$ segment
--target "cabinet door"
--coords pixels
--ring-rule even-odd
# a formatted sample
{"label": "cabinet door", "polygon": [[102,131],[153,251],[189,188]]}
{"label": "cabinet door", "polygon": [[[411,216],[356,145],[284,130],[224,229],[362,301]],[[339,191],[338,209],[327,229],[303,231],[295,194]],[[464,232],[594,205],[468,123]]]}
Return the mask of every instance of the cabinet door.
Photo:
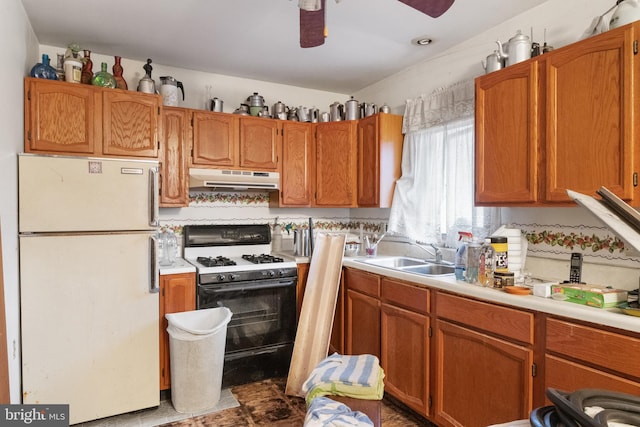
{"label": "cabinet door", "polygon": [[102,151],[104,155],[144,157],[158,158],[159,132],[161,105],[161,96],[118,90],[103,90],[102,139]]}
{"label": "cabinet door", "polygon": [[179,274],[161,276],[160,287],[160,369],[160,389],[162,390],[170,388],[170,371],[169,336],[166,330],[168,326],[168,322],[165,317],[165,313],[173,313],[195,310],[195,273],[185,273]]}
{"label": "cabinet door", "polygon": [[187,177],[187,154],[190,131],[188,124],[188,110],[172,107],[164,107],[163,112],[163,132],[160,157],[161,167],[161,186],[160,201],[161,207],[181,207],[188,206],[189,200]]}
{"label": "cabinet door", "polygon": [[231,167],[238,166],[238,146],[237,142],[238,128],[238,119],[236,115],[221,113],[194,111],[192,116],[193,140],[192,165],[201,166],[216,166]]}
{"label": "cabinet door", "polygon": [[240,129],[239,150],[239,166],[242,168],[256,170],[271,170],[276,171],[278,168],[278,161],[279,145],[280,139],[278,135],[279,121],[263,118],[241,117],[239,123]]}
{"label": "cabinet door", "polygon": [[313,155],[313,139],[315,126],[307,123],[283,122],[282,157],[280,199],[280,206],[311,206],[312,177],[313,163],[315,157]]}
{"label": "cabinet door", "polygon": [[370,273],[355,269],[345,268],[343,272],[345,293],[345,353],[350,354],[373,354],[380,358],[380,276]]}
{"label": "cabinet door", "polygon": [[397,398],[423,416],[429,415],[428,399],[429,395],[429,317],[387,304],[381,304],[381,365],[385,372],[385,391]]}
{"label": "cabinet door", "polygon": [[334,353],[345,354],[345,321],[344,317],[345,309],[345,295],[344,274],[344,269],[341,281],[338,291],[336,306],[330,340],[329,351],[332,355]]}
{"label": "cabinet door", "polygon": [[532,204],[538,201],[538,187],[539,183],[538,160],[540,146],[539,123],[539,70],[537,61],[530,60],[481,77],[476,80],[476,95],[475,172],[476,176],[475,201],[477,205],[506,204]]}
{"label": "cabinet door", "polygon": [[631,200],[633,196],[634,155],[633,151],[635,115],[634,96],[638,84],[633,77],[634,59],[634,26],[629,26],[610,31],[567,48],[553,52],[544,60],[547,80],[546,102],[547,116],[546,134],[547,174],[545,199],[559,203],[570,201],[565,191],[569,189],[591,195],[602,186],[606,186],[624,200]]}
{"label": "cabinet door", "polygon": [[357,178],[357,203],[359,207],[382,207],[387,208],[391,206],[396,181],[401,175],[401,161],[403,140],[402,129],[402,116],[387,114],[377,114],[358,121],[357,130],[358,155]]}
{"label": "cabinet door", "polygon": [[77,84],[71,84],[40,79],[25,78],[25,151],[45,153],[96,155],[94,143],[100,123],[98,119],[96,123],[95,89],[90,86]]}
{"label": "cabinet door", "polygon": [[380,302],[378,299],[350,290],[347,285],[346,296],[346,329],[345,333],[346,343],[346,354],[354,355],[363,354],[371,354],[380,357]]}
{"label": "cabinet door", "polygon": [[518,345],[438,319],[436,323],[436,378],[435,399],[435,422],[441,426],[452,426],[479,427],[521,419],[528,419],[532,406],[532,371],[533,351],[529,348]]}
{"label": "cabinet door", "polygon": [[356,194],[357,146],[356,141],[356,121],[341,121],[318,124],[316,132],[316,142],[315,205],[326,207],[356,207]]}

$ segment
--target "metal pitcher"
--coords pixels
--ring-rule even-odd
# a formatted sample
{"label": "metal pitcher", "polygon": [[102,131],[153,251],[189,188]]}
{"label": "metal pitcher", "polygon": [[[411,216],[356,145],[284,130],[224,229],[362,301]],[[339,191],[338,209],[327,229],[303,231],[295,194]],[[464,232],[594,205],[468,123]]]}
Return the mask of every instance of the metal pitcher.
{"label": "metal pitcher", "polygon": [[161,82],[160,93],[163,99],[163,105],[168,106],[178,106],[178,87],[182,93],[182,98],[184,101],[184,88],[182,82],[178,81],[174,78],[170,76],[162,76],[160,78]]}
{"label": "metal pitcher", "polygon": [[343,120],[344,114],[344,106],[338,102],[334,102],[334,103],[330,105],[330,121],[339,121]]}
{"label": "metal pitcher", "polygon": [[310,234],[308,229],[295,229],[294,232],[294,256],[301,256],[308,257],[310,254]]}
{"label": "metal pitcher", "polygon": [[353,96],[352,97],[351,95],[350,100],[346,101],[344,109],[344,119],[347,120],[355,120],[359,119],[358,102],[359,101],[355,100]]}
{"label": "metal pitcher", "polygon": [[222,112],[223,110],[223,100],[219,98],[215,97],[211,100],[211,111],[218,112]]}

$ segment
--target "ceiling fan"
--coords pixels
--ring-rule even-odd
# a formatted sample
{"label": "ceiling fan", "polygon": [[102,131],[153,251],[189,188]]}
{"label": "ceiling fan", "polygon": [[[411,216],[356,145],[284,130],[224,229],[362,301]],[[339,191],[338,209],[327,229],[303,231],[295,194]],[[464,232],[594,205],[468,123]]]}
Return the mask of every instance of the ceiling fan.
{"label": "ceiling fan", "polygon": [[[300,45],[303,49],[322,45],[326,36],[325,17],[325,0],[299,0],[300,14]],[[454,2],[454,0],[397,0],[429,16],[436,18],[446,12]]]}

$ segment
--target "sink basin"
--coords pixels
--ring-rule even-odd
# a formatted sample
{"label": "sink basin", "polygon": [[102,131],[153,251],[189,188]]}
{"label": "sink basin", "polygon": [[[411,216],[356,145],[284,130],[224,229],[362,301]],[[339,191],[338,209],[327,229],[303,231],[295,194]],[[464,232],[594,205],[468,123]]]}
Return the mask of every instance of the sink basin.
{"label": "sink basin", "polygon": [[447,263],[438,263],[407,257],[400,257],[379,258],[373,258],[357,261],[381,267],[388,268],[409,273],[432,276],[446,275],[454,273],[454,267]]}
{"label": "sink basin", "polygon": [[418,274],[425,275],[439,275],[454,274],[454,267],[449,265],[437,264],[433,263],[429,263],[424,265],[420,265],[402,268],[401,271]]}
{"label": "sink basin", "polygon": [[391,257],[389,258],[372,258],[361,260],[361,262],[378,266],[383,267],[395,269],[404,269],[405,267],[418,266],[423,266],[427,264],[427,262],[423,260],[406,257]]}

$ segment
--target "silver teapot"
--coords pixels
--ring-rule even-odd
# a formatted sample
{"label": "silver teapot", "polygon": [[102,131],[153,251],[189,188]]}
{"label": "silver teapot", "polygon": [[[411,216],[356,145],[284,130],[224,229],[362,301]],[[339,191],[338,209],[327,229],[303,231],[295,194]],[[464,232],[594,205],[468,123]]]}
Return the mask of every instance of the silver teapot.
{"label": "silver teapot", "polygon": [[506,58],[506,67],[531,58],[531,52],[532,44],[530,38],[522,33],[519,29],[516,35],[509,40],[508,45],[508,53],[503,50],[503,45],[500,41],[496,41],[499,48],[499,53],[501,57]]}
{"label": "silver teapot", "polygon": [[356,101],[352,95],[349,100],[345,102],[344,113],[344,120],[356,120],[360,118],[359,115],[358,104],[359,106],[357,99]]}

